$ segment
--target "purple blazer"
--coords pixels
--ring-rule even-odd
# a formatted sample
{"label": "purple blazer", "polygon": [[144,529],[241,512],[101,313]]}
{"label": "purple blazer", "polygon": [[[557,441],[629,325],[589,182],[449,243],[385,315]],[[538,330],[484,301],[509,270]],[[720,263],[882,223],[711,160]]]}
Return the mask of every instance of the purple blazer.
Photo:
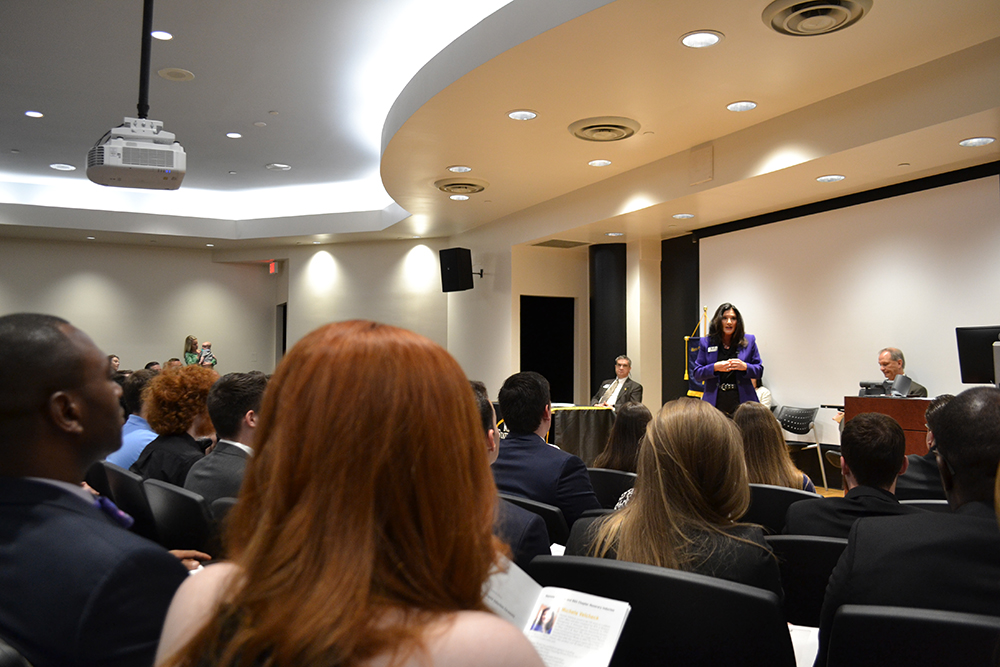
{"label": "purple blazer", "polygon": [[[761,378],[763,367],[753,334],[745,334],[744,339],[747,345],[739,347],[736,356],[747,364],[747,370],[741,373],[737,372],[738,379],[737,386],[740,403],[749,402],[759,402],[755,389],[749,380]],[[693,377],[705,384],[705,389],[702,399],[716,406],[719,378],[714,368],[714,364],[719,360],[717,347],[710,345],[708,337],[701,337],[698,353],[694,364]]]}

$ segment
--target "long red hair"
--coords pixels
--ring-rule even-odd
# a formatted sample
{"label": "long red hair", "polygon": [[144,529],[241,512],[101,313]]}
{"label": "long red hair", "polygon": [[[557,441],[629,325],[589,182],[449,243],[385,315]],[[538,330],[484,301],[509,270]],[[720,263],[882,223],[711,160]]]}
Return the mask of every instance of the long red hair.
{"label": "long red hair", "polygon": [[220,612],[170,663],[190,666],[205,660],[216,665],[350,665],[393,651],[400,660],[420,646],[423,627],[442,614],[460,610],[483,610],[483,587],[497,556],[492,526],[496,497],[472,389],[457,362],[437,344],[410,331],[371,322],[353,321],[327,325],[307,335],[285,357],[266,389],[254,454],[249,461],[238,502],[229,517],[227,549],[243,573]]}

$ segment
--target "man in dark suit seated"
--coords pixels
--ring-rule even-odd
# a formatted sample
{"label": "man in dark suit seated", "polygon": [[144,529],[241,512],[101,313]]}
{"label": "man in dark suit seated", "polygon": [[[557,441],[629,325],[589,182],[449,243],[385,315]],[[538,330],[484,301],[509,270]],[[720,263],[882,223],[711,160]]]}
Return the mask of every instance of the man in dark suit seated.
{"label": "man in dark suit seated", "polygon": [[546,443],[544,438],[551,424],[551,407],[549,382],[536,372],[522,372],[508,377],[499,393],[499,404],[509,435],[503,441],[497,460],[493,465],[493,474],[499,491],[556,506],[561,509],[569,526],[587,510],[600,508],[585,466],[581,459]]}
{"label": "man in dark suit seated", "polygon": [[616,377],[602,382],[591,401],[592,406],[612,406],[615,410],[629,402],[642,402],[643,386],[630,378],[631,361],[626,355],[619,355],[615,361],[615,367]]}
{"label": "man in dark suit seated", "polygon": [[163,548],[124,529],[128,517],[99,502],[80,485],[89,466],[121,446],[122,411],[119,402],[121,389],[113,380],[109,360],[84,333],[57,317],[16,313],[0,318],[0,347],[6,354],[0,373],[0,564],[0,634],[36,667],[82,665],[149,667],[152,663],[170,598],[188,574],[180,562]]}
{"label": "man in dark suit seated", "polygon": [[846,494],[843,498],[821,498],[796,502],[789,507],[783,532],[787,534],[807,535],[846,538],[855,521],[862,517],[899,515],[917,513],[923,511],[900,504],[894,494],[897,477],[908,468],[905,453],[905,435],[899,424],[891,417],[875,413],[864,413],[856,416],[847,423],[841,436],[841,465]]}
{"label": "man in dark suit seated", "polygon": [[248,457],[253,454],[254,435],[263,396],[267,383],[266,375],[259,372],[247,373],[230,373],[221,378],[212,386],[207,398],[207,408],[219,440],[210,453],[193,464],[185,479],[184,487],[203,496],[209,505],[218,498],[237,497],[242,482]]}
{"label": "man in dark suit seated", "polygon": [[[547,528],[541,516],[517,506],[503,499],[499,499],[493,532],[510,546],[514,560],[522,569],[537,555],[550,555],[550,543]],[[498,459],[500,439],[496,422],[496,414],[483,382],[473,381],[471,382],[485,433],[485,440],[491,465]]]}
{"label": "man in dark suit seated", "polygon": [[897,478],[896,495],[900,500],[909,499],[933,499],[942,500],[946,499],[939,472],[934,451],[934,432],[937,427],[937,416],[939,412],[954,396],[950,394],[944,394],[932,400],[925,413],[925,422],[928,428],[926,439],[928,453],[924,455],[914,454],[907,456],[908,462],[908,469]]}
{"label": "man in dark suit seated", "polygon": [[935,450],[943,485],[953,514],[928,512],[906,516],[867,518],[857,521],[850,532],[848,545],[830,579],[822,612],[817,665],[824,665],[834,614],[842,604],[869,604],[933,609],[1000,616],[1000,533],[993,504],[995,479],[1000,458],[1000,390],[981,386],[962,393],[942,408],[935,432]]}

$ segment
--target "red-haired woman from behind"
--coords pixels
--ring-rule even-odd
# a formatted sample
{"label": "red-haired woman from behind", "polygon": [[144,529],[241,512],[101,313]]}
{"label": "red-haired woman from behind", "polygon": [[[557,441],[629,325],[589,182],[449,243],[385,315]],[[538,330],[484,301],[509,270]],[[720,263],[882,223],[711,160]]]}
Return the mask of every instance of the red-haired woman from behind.
{"label": "red-haired woman from behind", "polygon": [[212,566],[186,581],[171,604],[157,656],[157,664],[192,666],[280,665],[284,666],[423,665],[542,665],[520,630],[484,610],[483,586],[496,562],[499,544],[491,534],[496,496],[482,440],[482,428],[467,378],[455,360],[437,344],[409,331],[370,322],[354,321],[327,325],[307,335],[285,357],[270,382],[263,402],[254,455],[249,462],[238,502],[230,514],[226,538],[232,562]]}

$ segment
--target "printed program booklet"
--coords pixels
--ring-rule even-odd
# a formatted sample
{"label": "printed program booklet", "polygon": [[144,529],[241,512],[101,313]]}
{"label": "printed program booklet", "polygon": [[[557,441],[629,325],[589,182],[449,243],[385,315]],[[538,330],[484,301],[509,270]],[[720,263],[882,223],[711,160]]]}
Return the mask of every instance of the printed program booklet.
{"label": "printed program booklet", "polygon": [[489,581],[486,603],[495,613],[521,628],[540,656],[547,667],[605,667],[609,664],[630,610],[629,603],[562,588],[540,586],[514,563],[509,563],[507,571],[494,574]]}

